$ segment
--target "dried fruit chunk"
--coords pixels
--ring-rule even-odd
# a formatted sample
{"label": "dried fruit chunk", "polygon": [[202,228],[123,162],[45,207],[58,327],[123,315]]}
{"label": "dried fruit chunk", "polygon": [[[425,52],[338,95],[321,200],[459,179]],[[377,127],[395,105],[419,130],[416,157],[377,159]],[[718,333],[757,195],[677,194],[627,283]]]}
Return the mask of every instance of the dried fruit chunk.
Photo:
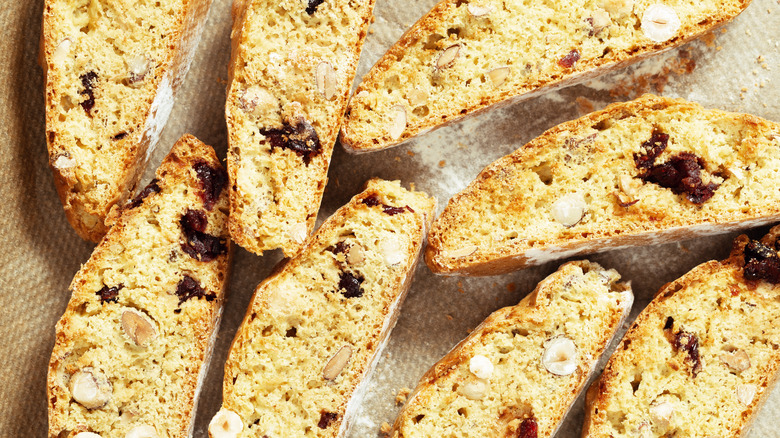
{"label": "dried fruit chunk", "polygon": [[294,122],[284,121],[282,128],[276,129],[268,129],[264,128],[260,130],[261,134],[269,138],[272,152],[275,148],[288,149],[302,157],[304,163],[308,165],[313,157],[319,155],[322,151],[319,138],[315,130],[303,117],[298,117]]}
{"label": "dried fruit chunk", "polygon": [[314,14],[319,6],[320,5],[326,0],[308,0],[308,4],[306,10],[306,12],[310,15]]}
{"label": "dried fruit chunk", "polygon": [[89,409],[98,409],[107,405],[111,398],[112,394],[112,390],[111,385],[105,377],[99,372],[91,367],[86,367],[72,375],[70,382],[70,388],[71,394],[74,400]]}
{"label": "dried fruit chunk", "polygon": [[642,17],[641,25],[645,35],[654,42],[661,43],[673,38],[677,33],[681,25],[681,22],[675,11],[671,7],[661,4],[654,4],[646,9]]}
{"label": "dried fruit chunk", "polygon": [[118,300],[118,292],[124,287],[123,283],[113,287],[104,286],[98,291],[96,293],[100,298],[101,303],[114,302],[115,304]]}
{"label": "dried fruit chunk", "polygon": [[334,421],[338,418],[338,414],[324,411],[322,411],[321,416],[317,424],[320,429],[325,429]]}
{"label": "dried fruit chunk", "polygon": [[157,335],[156,330],[153,324],[145,314],[133,309],[128,309],[123,312],[121,316],[121,327],[130,340],[137,346],[142,347],[146,347],[151,340]]}
{"label": "dried fruit chunk", "polygon": [[523,420],[518,429],[518,433],[517,438],[538,438],[538,425],[534,418],[528,418]]}
{"label": "dried fruit chunk", "polygon": [[236,438],[241,431],[243,430],[244,426],[242,421],[238,414],[228,409],[222,408],[215,415],[210,422],[208,430],[212,438]]}
{"label": "dried fruit chunk", "polygon": [[398,207],[390,206],[381,202],[376,195],[370,195],[363,200],[362,203],[370,207],[379,206],[381,205],[384,213],[391,216],[409,211],[409,212],[414,213],[414,211],[410,206]]}
{"label": "dried fruit chunk", "polygon": [[664,330],[670,335],[672,346],[675,351],[683,351],[687,353],[687,359],[692,363],[692,373],[694,378],[701,371],[702,367],[699,349],[699,343],[698,338],[694,333],[686,332],[681,328],[676,332],[673,331],[674,324],[674,320],[672,317],[668,317],[665,323]]}
{"label": "dried fruit chunk", "polygon": [[185,274],[178,284],[175,293],[179,298],[179,305],[192,298],[198,299],[200,298],[204,298],[208,301],[212,301],[216,298],[216,294],[207,292],[203,289],[198,280],[186,274]]}
{"label": "dried fruit chunk", "polygon": [[334,380],[343,371],[352,355],[352,349],[350,345],[345,345],[328,361],[323,370],[323,378],[327,380]]}
{"label": "dried fruit chunk", "polygon": [[568,68],[573,68],[578,60],[579,60],[581,56],[578,50],[574,49],[557,62],[561,67]]}
{"label": "dried fruit chunk", "polygon": [[201,188],[200,196],[203,201],[205,208],[210,211],[218,200],[221,193],[228,181],[228,177],[225,171],[221,168],[217,168],[213,167],[204,161],[199,161],[193,166],[199,180]]}
{"label": "dried fruit chunk", "polygon": [[364,292],[361,287],[364,280],[362,277],[356,276],[348,272],[342,272],[339,279],[338,288],[346,298],[352,298],[361,297]]}
{"label": "dried fruit chunk", "polygon": [[187,210],[180,220],[180,224],[186,241],[181,244],[182,250],[194,259],[205,262],[212,261],[217,257],[227,252],[227,245],[224,239],[204,233],[207,225],[207,218],[206,213],[200,210]]}
{"label": "dried fruit chunk", "polygon": [[128,205],[130,209],[140,206],[145,198],[154,193],[160,193],[161,189],[159,186],[159,179],[155,178],[140,192],[132,199]]}
{"label": "dried fruit chunk", "polygon": [[745,247],[744,252],[744,259],[745,265],[743,270],[745,279],[750,280],[764,280],[774,284],[780,284],[780,258],[775,251],[759,242],[752,239]]}
{"label": "dried fruit chunk", "polygon": [[86,99],[80,103],[80,104],[89,116],[95,104],[95,99],[94,88],[98,79],[98,75],[95,71],[90,71],[81,75],[79,78],[81,82],[83,89],[80,93],[81,95],[86,97]]}

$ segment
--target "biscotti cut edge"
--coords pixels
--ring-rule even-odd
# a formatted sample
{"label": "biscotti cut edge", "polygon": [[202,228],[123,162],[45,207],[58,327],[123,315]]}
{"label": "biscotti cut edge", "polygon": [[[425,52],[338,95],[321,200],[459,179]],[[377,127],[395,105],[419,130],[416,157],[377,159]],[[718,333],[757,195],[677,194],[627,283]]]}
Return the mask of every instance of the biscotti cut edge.
{"label": "biscotti cut edge", "polygon": [[[491,163],[463,190],[450,199],[441,215],[434,221],[425,255],[427,264],[434,273],[446,275],[494,275],[579,254],[626,248],[637,245],[656,244],[721,233],[763,225],[780,220],[780,209],[767,204],[742,213],[731,212],[706,223],[676,225],[653,230],[651,220],[626,232],[622,230],[603,236],[591,235],[566,239],[555,238],[550,241],[541,241],[532,248],[513,250],[505,246],[482,255],[477,245],[465,245],[461,248],[447,248],[445,242],[445,235],[457,232],[459,216],[458,204],[462,203],[471,205],[483,195],[489,182],[499,177],[504,170],[513,166],[522,167],[522,163],[554,148],[564,148],[563,138],[576,139],[578,135],[585,135],[597,127],[630,117],[644,118],[651,117],[657,112],[662,115],[696,116],[720,121],[729,120],[736,125],[750,127],[756,134],[744,136],[748,142],[763,136],[780,140],[780,125],[749,114],[727,112],[713,109],[703,109],[699,104],[647,94],[633,101],[613,104],[601,110],[551,128],[516,151]],[[680,198],[679,203],[689,202]],[[637,139],[638,144],[646,139]],[[568,190],[574,188],[561,186]]]}
{"label": "biscotti cut edge", "polygon": [[53,101],[57,96],[53,89],[61,84],[56,82],[60,77],[52,77],[52,72],[60,73],[54,64],[61,55],[58,51],[61,41],[57,41],[52,5],[57,0],[47,0],[44,7],[39,62],[43,68],[46,93],[46,134],[49,164],[54,176],[54,183],[68,221],[80,237],[97,243],[105,234],[110,226],[104,223],[111,210],[121,205],[132,196],[138,182],[158,142],[173,106],[175,93],[185,76],[195,55],[195,49],[201,37],[204,25],[212,0],[185,0],[184,16],[180,18],[180,26],[174,34],[175,48],[171,51],[166,52],[167,57],[145,75],[154,77],[153,95],[148,97],[143,126],[130,126],[132,132],[126,132],[123,138],[114,142],[127,151],[120,163],[115,163],[120,170],[117,180],[108,183],[117,185],[97,204],[87,200],[85,195],[78,192],[77,187],[81,184],[73,167],[78,165],[68,151],[60,145],[55,129],[58,103]]}
{"label": "biscotti cut edge", "polygon": [[[448,112],[444,112],[429,123],[425,122],[405,127],[395,139],[390,132],[385,132],[380,136],[369,134],[351,122],[350,114],[353,108],[354,99],[362,94],[378,92],[384,77],[382,73],[391,65],[409,55],[405,50],[431,30],[442,16],[447,14],[450,8],[459,8],[462,2],[455,0],[443,0],[432,8],[429,12],[409,28],[402,36],[375,64],[360,82],[347,109],[346,117],[341,132],[340,139],[346,150],[353,153],[371,152],[401,145],[413,137],[440,128],[465,117],[516,103],[561,88],[577,84],[674,48],[714,31],[727,24],[749,6],[751,0],[742,0],[740,9],[735,14],[718,17],[691,24],[687,33],[661,43],[646,42],[639,48],[633,48],[629,53],[617,52],[618,56],[613,55],[617,51],[610,50],[609,54],[614,60],[608,62],[602,57],[591,59],[583,58],[577,60],[577,70],[564,69],[563,73],[555,74],[534,86],[529,85],[483,97],[479,103],[466,108],[453,108]],[[406,107],[404,120],[405,124],[412,104],[399,101],[395,107]],[[372,123],[391,116],[374,114]],[[480,80],[478,76],[472,79]]]}
{"label": "biscotti cut edge", "polygon": [[[607,409],[608,396],[612,386],[622,383],[618,369],[624,363],[623,359],[632,344],[652,342],[641,335],[651,336],[652,332],[663,320],[664,307],[671,308],[665,303],[688,289],[704,283],[708,290],[717,290],[719,307],[722,300],[737,299],[744,294],[749,296],[751,301],[764,300],[764,305],[779,293],[776,278],[771,282],[758,278],[746,279],[744,271],[746,260],[746,246],[753,241],[745,235],[741,235],[735,239],[730,256],[722,261],[708,261],[697,266],[679,278],[663,286],[656,294],[653,300],[634,321],[605,367],[603,374],[587,390],[582,438],[600,437],[603,432],[595,429],[604,424],[604,413]],[[689,351],[672,349],[679,355],[689,355],[683,361],[685,368],[682,372],[692,374],[692,384],[696,383],[696,376],[706,367],[726,367],[736,376],[756,365],[745,355],[748,360],[731,363],[730,358],[701,356],[699,346],[713,350],[709,344],[722,344],[720,351],[725,353],[744,352],[735,345],[730,345],[728,339],[719,337],[725,333],[710,333],[710,325],[721,330],[711,318],[704,317],[707,323],[707,334],[702,338],[695,327],[693,333],[687,333],[684,324],[667,316],[663,331],[668,341],[672,342],[666,326],[677,327],[678,332],[694,337],[696,356],[700,365],[699,371]],[[760,394],[753,393],[747,403],[740,401],[739,387],[736,388],[736,397],[745,409],[737,418],[726,418],[725,424],[738,426],[729,431],[718,430],[716,435],[742,437],[747,435],[756,413],[767,400],[780,375],[780,354],[776,343],[770,349],[772,357],[761,371],[763,375],[757,380],[764,385],[757,389]],[[652,412],[652,402],[648,422],[642,424],[638,432],[643,433],[654,431],[658,425],[677,429],[675,417],[688,418],[689,414],[677,412],[678,406],[674,405],[668,410]],[[774,260],[778,257],[774,245],[780,238],[780,226],[775,226],[759,241],[774,253]],[[703,311],[707,299],[698,295],[689,297],[690,309],[678,308],[677,312],[683,314]],[[736,283],[728,285],[728,290],[719,290],[708,282],[718,280],[721,274],[727,279]],[[716,391],[727,395],[732,383],[719,381]],[[734,328],[735,342],[739,342],[739,330],[744,331],[754,323]],[[631,383],[636,394],[644,380],[640,374],[637,381]],[[718,417],[709,417],[708,423],[723,424]],[[675,393],[671,385],[657,399],[668,393]],[[747,302],[749,308],[763,305],[757,302]],[[776,275],[758,268],[759,275]],[[780,320],[780,309],[776,309],[775,320]],[[630,359],[635,367],[643,365],[634,359]],[[719,411],[725,411],[728,406],[719,406]],[[718,352],[704,351],[709,356]],[[672,367],[672,373],[679,372],[678,368]],[[684,401],[696,403],[696,398],[691,399]],[[692,318],[688,323],[698,326]],[[750,344],[758,344],[754,337]],[[696,430],[701,430],[699,426],[691,426]],[[678,307],[685,303],[681,298]],[[736,435],[723,435],[728,432]]]}

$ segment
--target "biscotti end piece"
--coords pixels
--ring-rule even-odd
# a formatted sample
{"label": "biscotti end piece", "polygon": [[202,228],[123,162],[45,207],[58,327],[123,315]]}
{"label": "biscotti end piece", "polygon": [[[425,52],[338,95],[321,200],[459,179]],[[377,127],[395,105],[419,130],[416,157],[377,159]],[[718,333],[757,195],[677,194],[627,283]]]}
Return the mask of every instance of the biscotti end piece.
{"label": "biscotti end piece", "polygon": [[765,400],[778,376],[780,361],[780,261],[776,249],[780,227],[776,227],[759,242],[740,235],[730,258],[722,262],[712,261],[698,266],[684,276],[661,289],[654,299],[638,317],[609,361],[600,380],[594,383],[589,391],[583,437],[623,437],[684,436],[688,437],[743,436],[754,414]]}
{"label": "biscotti end piece", "polygon": [[374,0],[356,2],[346,0],[306,1],[247,0],[234,3],[233,45],[226,113],[229,135],[228,168],[231,178],[231,200],[230,233],[237,244],[257,254],[280,247],[288,258],[298,253],[313,229],[326,183],[329,163],[353,81],[364,38],[371,20]]}
{"label": "biscotti end piece", "polygon": [[71,283],[72,297],[56,328],[56,339],[48,371],[49,438],[71,438],[87,432],[106,438],[146,436],[189,437],[200,384],[205,374],[222,309],[231,253],[227,229],[228,195],[226,190],[227,176],[213,150],[191,136],[184,136],[173,148],[160,167],[151,183],[123,207],[114,224]]}
{"label": "biscotti end piece", "polygon": [[492,106],[531,97],[546,88],[568,85],[616,67],[620,67],[709,32],[731,20],[747,7],[749,0],[721,0],[660,2],[641,0],[506,1],[492,0],[443,0],[411,27],[362,79],[348,108],[340,140],[352,152],[369,152],[394,146],[412,137]]}
{"label": "biscotti end piece", "polygon": [[346,435],[365,389],[367,382],[394,325],[414,271],[435,204],[434,199],[420,192],[407,192],[396,182],[371,180],[364,191],[330,217],[307,242],[301,252],[257,288],[252,303],[232,345],[225,367],[222,407],[212,420],[208,430],[212,438],[261,437],[341,437]]}
{"label": "biscotti end piece", "polygon": [[105,221],[112,209],[123,204],[131,196],[161,133],[172,107],[174,93],[189,67],[211,0],[167,0],[154,3],[127,1],[89,1],[45,0],[42,41],[42,63],[45,73],[46,101],[46,133],[50,166],[53,170],[56,187],[68,220],[81,237],[98,242],[109,228]]}
{"label": "biscotti end piece", "polygon": [[634,300],[629,284],[620,282],[618,273],[586,261],[566,263],[539,284],[537,289],[515,306],[502,309],[493,313],[465,339],[425,374],[396,420],[391,434],[392,438],[485,437],[552,437],[628,313]]}
{"label": "biscotti end piece", "polygon": [[433,224],[425,259],[434,272],[445,274],[492,275],[569,256],[642,244],[654,244],[770,223],[780,219],[780,125],[751,115],[710,110],[686,101],[646,95],[634,101],[610,105],[605,109],[554,127],[511,154],[487,166],[466,189],[452,197],[440,217]]}

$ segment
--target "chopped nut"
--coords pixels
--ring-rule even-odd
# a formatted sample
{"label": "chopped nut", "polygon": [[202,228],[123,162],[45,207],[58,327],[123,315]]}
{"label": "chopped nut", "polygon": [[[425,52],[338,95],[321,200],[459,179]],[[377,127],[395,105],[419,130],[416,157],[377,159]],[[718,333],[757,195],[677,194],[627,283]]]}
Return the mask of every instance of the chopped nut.
{"label": "chopped nut", "polygon": [[145,55],[137,54],[126,60],[126,64],[128,69],[127,84],[134,87],[139,87],[149,72],[150,66],[150,61]]}
{"label": "chopped nut", "polygon": [[737,350],[722,353],[719,357],[722,363],[726,365],[731,370],[737,373],[749,369],[751,365],[749,357],[745,351],[740,349],[735,349]]}
{"label": "chopped nut", "polygon": [[407,117],[406,110],[403,106],[399,105],[394,105],[390,110],[390,120],[389,131],[390,137],[394,140],[399,139],[405,130],[407,125]]}
{"label": "chopped nut", "polygon": [[657,43],[664,42],[674,37],[677,33],[681,25],[681,23],[675,11],[671,7],[661,4],[654,4],[646,9],[642,17],[641,27],[648,38]]}
{"label": "chopped nut", "polygon": [[316,73],[316,83],[318,91],[321,93],[326,100],[332,100],[335,98],[337,89],[337,80],[335,71],[329,62],[322,62],[317,66]]}
{"label": "chopped nut", "polygon": [[244,426],[242,421],[238,414],[228,409],[222,408],[215,415],[209,424],[209,432],[212,438],[236,438],[241,431],[243,430]]}
{"label": "chopped nut", "polygon": [[575,372],[577,368],[577,349],[575,343],[569,338],[562,336],[558,336],[547,341],[545,347],[542,357],[542,363],[546,370],[551,373],[556,375],[563,376],[569,375]]}
{"label": "chopped nut", "polygon": [[352,349],[350,345],[345,345],[328,361],[323,370],[323,377],[327,380],[334,380],[342,371],[345,368],[351,357]]}
{"label": "chopped nut", "polygon": [[411,106],[415,107],[423,104],[427,102],[429,96],[426,91],[415,88],[409,92],[407,96],[407,100]]}
{"label": "chopped nut", "polygon": [[241,108],[247,113],[254,116],[258,116],[264,113],[269,113],[279,110],[279,101],[266,89],[257,85],[252,85],[242,93],[239,103]]}
{"label": "chopped nut", "polygon": [[62,170],[72,168],[77,166],[76,160],[65,154],[57,156],[53,164],[54,167]]}
{"label": "chopped nut", "polygon": [[612,24],[612,22],[609,13],[602,9],[597,9],[593,14],[592,18],[593,20],[593,34],[595,35],[601,32],[605,28]]}
{"label": "chopped nut", "polygon": [[630,175],[623,174],[618,177],[618,187],[625,195],[633,196],[637,194],[639,189],[643,184],[642,180],[633,178]]}
{"label": "chopped nut", "polygon": [[349,264],[353,266],[358,266],[364,262],[365,259],[362,248],[357,244],[349,246],[346,259]]}
{"label": "chopped nut", "polygon": [[649,410],[652,421],[655,427],[664,432],[666,432],[671,426],[672,419],[674,412],[674,405],[668,401],[663,401],[658,403],[655,402],[651,405]]}
{"label": "chopped nut", "polygon": [[95,370],[91,367],[86,367],[72,375],[70,382],[70,388],[73,399],[88,409],[98,409],[106,406],[111,398],[112,392],[111,385],[103,375]]}
{"label": "chopped nut", "polygon": [[633,9],[634,0],[600,0],[600,6],[608,12],[611,16],[616,18],[620,18],[627,15],[631,13]]}
{"label": "chopped nut", "polygon": [[736,394],[737,398],[742,404],[746,405],[750,405],[753,401],[755,397],[757,390],[755,385],[751,384],[741,384],[736,387]]}
{"label": "chopped nut", "polygon": [[92,432],[81,432],[77,434],[72,438],[102,438],[100,435]]}
{"label": "chopped nut", "polygon": [[52,53],[52,63],[55,65],[60,66],[64,64],[69,55],[70,50],[72,42],[69,38],[65,38],[56,46]]}
{"label": "chopped nut", "polygon": [[124,332],[135,345],[141,347],[146,347],[150,341],[156,336],[156,330],[153,324],[145,314],[133,309],[128,309],[123,312],[121,316],[121,326]]}
{"label": "chopped nut", "polygon": [[449,258],[457,258],[466,257],[473,254],[478,250],[478,246],[474,245],[470,245],[460,248],[454,250],[446,251],[445,255]]}
{"label": "chopped nut", "polygon": [[510,72],[510,67],[500,67],[489,71],[487,74],[495,86],[499,86],[503,84],[506,80]]}
{"label": "chopped nut", "polygon": [[584,216],[587,205],[582,195],[578,194],[569,194],[560,198],[552,205],[551,212],[554,220],[566,227],[570,227],[576,225]]}
{"label": "chopped nut", "polygon": [[490,7],[477,5],[478,4],[468,3],[467,9],[470,14],[475,17],[482,17],[487,15],[493,10]]}
{"label": "chopped nut", "polygon": [[489,388],[488,382],[481,380],[476,380],[476,381],[467,383],[459,388],[459,392],[466,397],[471,400],[479,400],[485,397]]}
{"label": "chopped nut", "polygon": [[302,244],[305,242],[308,235],[308,228],[306,223],[296,223],[291,226],[289,233],[290,237],[296,244]]}
{"label": "chopped nut", "polygon": [[486,380],[490,378],[494,371],[494,367],[491,361],[486,357],[482,355],[475,355],[470,359],[469,364],[469,368],[470,372],[480,379]]}
{"label": "chopped nut", "polygon": [[131,429],[125,436],[125,438],[157,438],[158,436],[155,428],[149,425],[140,425]]}
{"label": "chopped nut", "polygon": [[461,44],[455,44],[450,46],[443,51],[438,58],[436,62],[436,66],[439,70],[443,69],[448,68],[454,65],[455,60],[459,54],[461,48]]}
{"label": "chopped nut", "polygon": [[404,260],[404,255],[402,251],[401,244],[397,238],[385,238],[380,243],[380,248],[385,264],[389,266],[394,266],[399,264]]}

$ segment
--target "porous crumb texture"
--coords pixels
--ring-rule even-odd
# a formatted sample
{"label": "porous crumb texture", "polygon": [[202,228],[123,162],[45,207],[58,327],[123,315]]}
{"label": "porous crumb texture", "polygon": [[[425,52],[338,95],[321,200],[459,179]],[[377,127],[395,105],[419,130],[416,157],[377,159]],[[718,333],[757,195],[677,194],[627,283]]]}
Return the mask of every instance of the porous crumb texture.
{"label": "porous crumb texture", "polygon": [[[751,264],[758,263],[743,248],[752,244],[745,235],[735,241],[735,249],[726,261],[705,263],[663,288],[636,320],[609,361],[600,380],[594,383],[588,392],[588,403],[583,437],[741,437],[746,433],[754,413],[763,403],[777,378],[780,356],[780,290],[777,284],[779,271],[775,270],[773,282],[751,277]],[[771,265],[780,266],[780,261],[774,249],[780,229],[776,229],[762,241],[769,247]]]}
{"label": "porous crumb texture", "polygon": [[387,148],[411,137],[508,99],[528,97],[541,88],[569,84],[596,74],[603,70],[626,64],[663,49],[671,48],[727,22],[736,16],[749,4],[749,0],[718,0],[696,1],[674,0],[584,0],[564,1],[530,0],[444,0],[410,28],[392,48],[380,59],[363,79],[350,104],[342,131],[342,142],[354,151],[361,152]]}
{"label": "porous crumb texture", "polygon": [[152,183],[127,204],[111,229],[75,277],[70,287],[72,294],[65,313],[56,326],[56,338],[48,373],[49,437],[72,438],[78,433],[88,431],[103,437],[189,437],[200,381],[205,374],[223,303],[230,256],[227,223],[228,199],[225,173],[212,149],[190,136],[185,136],[175,145],[158,170]]}
{"label": "porous crumb texture", "polygon": [[611,105],[604,110],[552,128],[515,152],[492,163],[463,191],[453,197],[432,227],[425,258],[431,269],[438,273],[493,274],[576,254],[632,245],[657,243],[768,223],[780,219],[780,125],[750,115],[702,109],[698,104],[647,95],[632,102]]}
{"label": "porous crumb texture", "polygon": [[133,192],[170,112],[173,102],[173,93],[189,67],[211,0],[46,0],[44,10],[41,59],[46,75],[46,134],[50,160],[58,192],[69,222],[83,238],[98,242],[107,231],[106,217],[114,206],[122,205]]}
{"label": "porous crumb texture", "polygon": [[[501,309],[491,315],[464,340],[426,373],[396,420],[391,434],[392,438],[541,437],[552,436],[601,356],[630,310],[633,299],[629,284],[619,282],[619,273],[586,261],[568,263],[540,283],[536,290],[515,306]],[[549,349],[571,340],[570,347],[555,354],[546,354]],[[553,363],[565,364],[562,370]],[[539,434],[529,434],[532,428]]]}
{"label": "porous crumb texture", "polygon": [[281,247],[287,257],[295,255],[313,229],[326,183],[329,163],[353,81],[358,60],[372,15],[374,0],[239,0],[234,3],[233,45],[226,113],[229,136],[228,168],[231,178],[231,205],[230,232],[236,243],[256,254]]}
{"label": "porous crumb texture", "polygon": [[212,437],[262,437],[275,438],[344,436],[362,398],[367,376],[373,368],[396,320],[398,307],[406,294],[435,204],[435,200],[420,192],[407,192],[396,182],[371,180],[366,189],[328,219],[306,244],[301,253],[258,287],[246,317],[233,343],[225,368],[222,412],[231,411],[239,416],[241,425],[221,422],[219,413],[212,422],[209,430]]}

